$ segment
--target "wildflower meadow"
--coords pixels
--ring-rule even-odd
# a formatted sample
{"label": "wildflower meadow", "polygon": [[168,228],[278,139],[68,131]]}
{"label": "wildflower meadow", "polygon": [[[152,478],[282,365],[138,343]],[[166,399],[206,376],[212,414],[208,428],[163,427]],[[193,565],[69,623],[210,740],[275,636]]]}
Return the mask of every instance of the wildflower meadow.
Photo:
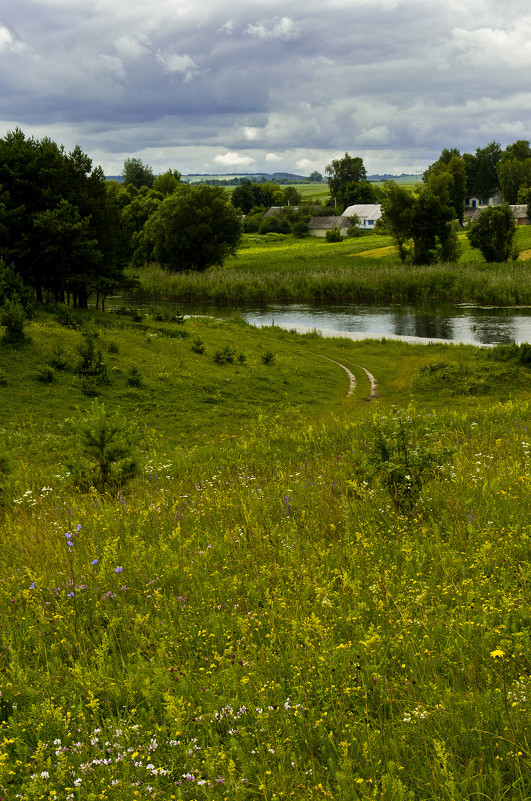
{"label": "wildflower meadow", "polygon": [[[531,613],[531,434],[530,369],[516,353],[449,345],[415,346],[380,340],[352,342],[204,318],[175,323],[95,313],[67,325],[43,311],[28,325],[25,345],[0,352],[2,547],[0,551],[0,793],[1,801],[179,799],[383,799],[395,801],[531,799]],[[99,373],[79,373],[79,360],[89,316]],[[364,367],[378,380],[378,397],[372,397]],[[342,364],[357,378],[351,394]],[[39,379],[44,365],[52,370],[52,381]],[[234,360],[215,359],[225,348]]]}

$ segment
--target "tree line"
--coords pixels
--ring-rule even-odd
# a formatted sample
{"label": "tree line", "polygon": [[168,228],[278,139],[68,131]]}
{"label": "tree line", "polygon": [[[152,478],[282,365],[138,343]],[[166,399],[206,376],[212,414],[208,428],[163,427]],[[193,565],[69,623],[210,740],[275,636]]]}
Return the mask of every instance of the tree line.
{"label": "tree line", "polygon": [[68,301],[81,308],[87,306],[89,296],[95,293],[98,301],[124,284],[124,269],[128,264],[155,260],[172,270],[202,270],[236,252],[242,233],[240,217],[228,200],[222,188],[182,183],[180,172],[171,169],[158,177],[138,159],[127,159],[124,164],[123,183],[107,181],[101,167],[93,167],[91,159],[77,147],[70,153],[47,137],[37,140],[17,129],[0,140],[0,264],[8,277],[14,275],[33,290],[36,300]]}

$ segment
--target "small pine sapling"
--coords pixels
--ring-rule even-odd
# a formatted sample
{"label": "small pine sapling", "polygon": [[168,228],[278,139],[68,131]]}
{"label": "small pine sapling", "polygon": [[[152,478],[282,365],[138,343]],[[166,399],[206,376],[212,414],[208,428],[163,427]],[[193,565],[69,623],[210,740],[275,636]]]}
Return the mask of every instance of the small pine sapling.
{"label": "small pine sapling", "polygon": [[140,472],[135,448],[137,437],[135,430],[121,414],[119,409],[111,413],[107,411],[104,404],[95,400],[86,413],[79,412],[73,422],[81,452],[77,458],[66,460],[66,465],[76,485],[84,492],[94,488],[101,493],[108,492],[115,493]]}

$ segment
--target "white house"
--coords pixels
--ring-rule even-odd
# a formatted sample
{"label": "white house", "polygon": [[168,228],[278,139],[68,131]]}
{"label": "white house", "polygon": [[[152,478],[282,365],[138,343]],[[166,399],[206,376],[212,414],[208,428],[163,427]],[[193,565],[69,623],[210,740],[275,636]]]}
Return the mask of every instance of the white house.
{"label": "white house", "polygon": [[490,205],[498,205],[503,202],[502,193],[498,191],[492,196],[480,198],[473,196],[469,196],[465,198],[465,211],[467,212],[472,211],[478,208],[484,208]]}
{"label": "white house", "polygon": [[356,215],[359,219],[358,228],[365,230],[370,230],[374,228],[377,220],[381,218],[382,214],[380,204],[356,204],[348,207],[343,213],[343,217],[350,217]]}

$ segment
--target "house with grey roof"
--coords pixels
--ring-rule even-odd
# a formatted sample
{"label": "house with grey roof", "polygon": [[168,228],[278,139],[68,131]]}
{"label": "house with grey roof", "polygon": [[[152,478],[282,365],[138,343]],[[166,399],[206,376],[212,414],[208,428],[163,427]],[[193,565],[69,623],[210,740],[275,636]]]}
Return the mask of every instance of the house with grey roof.
{"label": "house with grey roof", "polygon": [[363,230],[372,230],[376,224],[377,220],[381,218],[382,214],[380,204],[355,204],[350,206],[343,212],[343,216],[350,217],[357,216],[359,220],[357,227]]}
{"label": "house with grey roof", "polygon": [[[531,222],[527,215],[527,204],[509,204],[517,225],[527,225]],[[483,206],[474,210],[468,219],[472,222],[476,221],[487,206]]]}
{"label": "house with grey roof", "polygon": [[336,227],[339,229],[342,236],[346,236],[349,228],[351,227],[351,223],[348,217],[343,215],[340,216],[312,217],[308,224],[308,232],[310,236],[326,237],[326,233]]}

